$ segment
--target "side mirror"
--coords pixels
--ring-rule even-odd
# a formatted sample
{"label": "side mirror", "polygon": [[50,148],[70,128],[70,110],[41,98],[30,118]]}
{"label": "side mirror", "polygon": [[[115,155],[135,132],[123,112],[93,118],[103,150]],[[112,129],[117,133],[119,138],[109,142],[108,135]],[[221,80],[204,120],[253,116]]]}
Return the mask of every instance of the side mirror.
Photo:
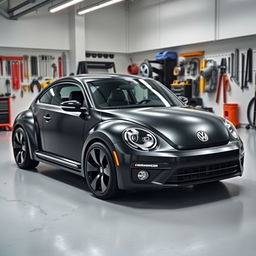
{"label": "side mirror", "polygon": [[188,98],[183,96],[178,96],[178,97],[183,104],[186,105],[188,104]]}
{"label": "side mirror", "polygon": [[82,105],[79,101],[75,100],[67,100],[69,101],[65,101],[61,103],[61,107],[64,111],[71,112],[78,112],[87,113],[87,108],[83,106]]}

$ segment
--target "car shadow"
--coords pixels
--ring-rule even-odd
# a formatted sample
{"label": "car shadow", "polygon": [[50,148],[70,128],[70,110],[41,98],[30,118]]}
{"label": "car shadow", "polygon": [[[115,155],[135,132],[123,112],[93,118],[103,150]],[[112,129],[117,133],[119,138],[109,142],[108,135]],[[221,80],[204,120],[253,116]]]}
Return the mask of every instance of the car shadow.
{"label": "car shadow", "polygon": [[[229,199],[238,196],[241,192],[242,187],[237,184],[225,181],[223,182],[217,182],[192,186],[182,187],[172,187],[163,189],[151,190],[143,190],[126,192],[122,192],[114,199],[107,201],[108,203],[128,207],[142,209],[175,209],[191,207],[197,205],[201,205]],[[83,177],[78,176],[74,174],[55,168],[50,167],[46,168],[42,168],[38,169],[38,172],[43,175],[53,179],[59,181],[87,192],[91,195],[88,187]]]}
{"label": "car shadow", "polygon": [[174,187],[157,190],[127,192],[122,196],[114,200],[111,200],[111,203],[125,206],[134,208],[147,209],[177,209],[191,207],[198,205],[201,205],[229,199],[235,197],[239,195],[241,191],[241,187],[237,184],[224,182],[216,182],[212,183],[191,186],[185,187]]}
{"label": "car shadow", "polygon": [[84,178],[75,174],[65,171],[62,169],[55,168],[47,166],[47,168],[41,168],[41,166],[40,166],[35,169],[31,171],[39,172],[42,175],[46,176],[53,179],[66,184],[77,188],[78,189],[83,190],[89,192],[89,189]]}

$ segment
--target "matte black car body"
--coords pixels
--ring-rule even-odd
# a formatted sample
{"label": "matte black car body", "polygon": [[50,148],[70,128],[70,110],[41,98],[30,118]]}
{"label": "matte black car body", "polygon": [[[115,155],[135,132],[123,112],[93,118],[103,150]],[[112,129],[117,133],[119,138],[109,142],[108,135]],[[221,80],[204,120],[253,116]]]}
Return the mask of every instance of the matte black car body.
{"label": "matte black car body", "polygon": [[[115,108],[107,109],[98,109],[87,85],[87,80],[96,79],[123,79],[127,78],[136,79],[144,79],[139,77],[116,75],[81,75],[61,79],[55,82],[41,92],[33,102],[28,110],[18,114],[14,124],[14,131],[20,127],[24,130],[27,136],[30,158],[36,161],[44,162],[55,165],[84,177],[86,169],[86,152],[93,143],[99,142],[106,146],[113,158],[118,188],[124,190],[142,188],[152,188],[194,184],[214,181],[242,175],[244,154],[242,141],[238,138],[233,138],[226,127],[222,118],[213,114],[191,109],[180,104],[170,107]],[[85,106],[88,112],[65,112],[61,107],[39,103],[38,99],[50,88],[61,83],[77,84],[82,90],[86,99]],[[125,142],[123,136],[124,130],[133,126],[151,131],[157,139],[157,146],[154,150],[144,151],[131,148]],[[204,142],[200,141],[196,135],[201,129],[208,134],[208,141]],[[146,170],[150,176],[144,181],[138,179],[138,174],[142,170]],[[113,152],[117,153],[119,164],[114,159]]]}

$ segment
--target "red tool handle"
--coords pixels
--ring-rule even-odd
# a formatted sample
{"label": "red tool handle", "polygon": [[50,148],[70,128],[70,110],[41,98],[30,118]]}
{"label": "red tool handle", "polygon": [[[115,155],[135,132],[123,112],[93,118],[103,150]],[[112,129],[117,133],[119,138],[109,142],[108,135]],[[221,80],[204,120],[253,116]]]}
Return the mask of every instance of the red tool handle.
{"label": "red tool handle", "polygon": [[222,76],[222,73],[219,77],[217,88],[216,95],[216,103],[220,102],[219,101],[221,87],[223,74]]}
{"label": "red tool handle", "polygon": [[225,75],[225,77],[223,79],[223,102],[226,103],[227,103],[227,91],[229,91],[229,85],[230,87],[229,83],[229,79],[227,75]]}
{"label": "red tool handle", "polygon": [[12,81],[13,89],[16,90],[20,89],[20,67],[18,62],[12,62]]}

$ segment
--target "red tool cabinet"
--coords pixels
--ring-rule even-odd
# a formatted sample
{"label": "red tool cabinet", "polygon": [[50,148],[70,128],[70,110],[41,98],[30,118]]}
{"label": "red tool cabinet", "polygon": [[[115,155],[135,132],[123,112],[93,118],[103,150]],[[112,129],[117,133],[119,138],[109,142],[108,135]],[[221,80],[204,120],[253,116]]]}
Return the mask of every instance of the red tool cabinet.
{"label": "red tool cabinet", "polygon": [[9,97],[3,97],[1,98],[0,99],[0,127],[6,127],[10,130],[12,130],[11,121],[11,101]]}

